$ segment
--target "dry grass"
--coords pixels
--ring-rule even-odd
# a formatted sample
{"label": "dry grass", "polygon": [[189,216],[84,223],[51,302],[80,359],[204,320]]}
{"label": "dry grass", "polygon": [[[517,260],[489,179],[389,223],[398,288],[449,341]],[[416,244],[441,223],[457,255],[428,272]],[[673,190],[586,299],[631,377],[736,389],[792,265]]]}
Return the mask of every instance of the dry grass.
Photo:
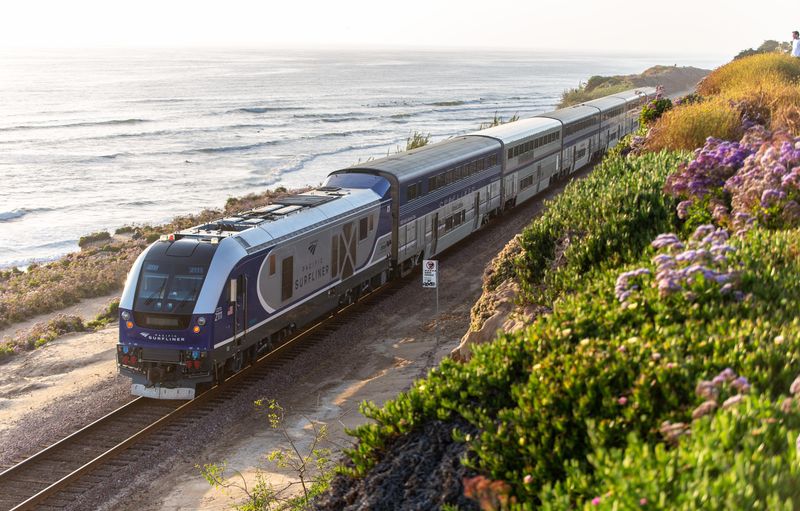
{"label": "dry grass", "polygon": [[656,152],[664,149],[673,150],[693,150],[704,145],[706,138],[711,137],[722,138],[728,140],[738,140],[742,134],[740,110],[723,98],[716,98],[704,102],[680,106],[667,112],[655,123],[645,143],[646,149]]}
{"label": "dry grass", "polygon": [[748,88],[744,85],[730,88],[720,95],[736,104],[747,118],[761,122],[771,130],[786,129],[796,135],[800,135],[800,87],[797,83],[784,81],[772,80],[760,84],[756,87]]}
{"label": "dry grass", "polygon": [[772,53],[756,55],[736,60],[715,70],[698,85],[697,92],[702,98],[702,102],[680,105],[666,114],[654,124],[645,144],[646,149],[657,151],[662,149],[679,150],[692,150],[703,145],[708,136],[738,141],[742,134],[742,120],[746,119],[760,123],[771,129],[786,129],[796,135],[800,135],[800,60],[784,54]]}
{"label": "dry grass", "polygon": [[800,60],[784,54],[771,53],[755,55],[736,60],[717,69],[699,83],[696,91],[703,96],[712,96],[735,90],[758,90],[779,83],[793,83],[800,79]]}

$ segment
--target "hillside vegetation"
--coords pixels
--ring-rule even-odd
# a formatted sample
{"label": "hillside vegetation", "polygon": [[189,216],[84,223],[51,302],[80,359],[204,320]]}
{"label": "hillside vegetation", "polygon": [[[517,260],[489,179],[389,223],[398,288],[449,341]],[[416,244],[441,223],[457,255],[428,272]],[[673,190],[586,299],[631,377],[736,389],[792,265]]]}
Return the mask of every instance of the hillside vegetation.
{"label": "hillside vegetation", "polygon": [[[83,299],[101,296],[121,289],[129,270],[140,253],[161,235],[177,231],[230,214],[267,204],[271,200],[288,192],[284,188],[277,190],[228,199],[223,210],[207,209],[197,214],[178,217],[166,224],[155,226],[146,225],[128,226],[118,229],[114,237],[103,231],[82,237],[79,243],[81,251],[67,255],[56,261],[44,264],[31,264],[26,271],[15,269],[0,271],[0,329],[38,315],[60,310]],[[17,352],[36,348],[67,332],[80,331],[91,325],[82,325],[78,317],[57,317],[49,322],[36,325],[32,330],[12,339],[0,339],[0,360]]]}
{"label": "hillside vegetation", "polygon": [[668,95],[692,89],[710,71],[693,67],[683,67],[658,65],[652,67],[637,75],[593,76],[586,82],[575,88],[564,91],[558,108],[570,106],[587,101],[638,87],[662,85]]}
{"label": "hillside vegetation", "polygon": [[[793,123],[800,63],[778,55],[758,55],[738,60],[713,72],[698,88],[698,95],[676,105],[656,121],[649,134],[628,140],[631,149],[616,150],[585,180],[573,183],[521,234],[521,251],[494,263],[487,291],[506,279],[518,281],[522,300],[552,309],[519,333],[501,333],[493,343],[474,347],[473,357],[464,364],[449,359],[383,407],[366,403],[361,410],[371,421],[353,432],[356,444],[327,494],[314,503],[317,509],[357,509],[367,501],[382,509],[397,509],[409,499],[427,509],[546,510],[588,509],[800,509],[800,231],[800,138]],[[414,448],[432,431],[450,430],[449,444],[429,451]],[[717,104],[738,97],[730,110],[735,126],[718,126],[717,110],[697,105]],[[446,490],[426,485],[452,471],[452,466],[464,466],[463,479],[450,478]],[[709,138],[718,129],[731,139]],[[706,136],[696,146],[688,146],[702,134]],[[403,482],[387,489],[386,480]],[[462,485],[455,499],[452,485]]]}

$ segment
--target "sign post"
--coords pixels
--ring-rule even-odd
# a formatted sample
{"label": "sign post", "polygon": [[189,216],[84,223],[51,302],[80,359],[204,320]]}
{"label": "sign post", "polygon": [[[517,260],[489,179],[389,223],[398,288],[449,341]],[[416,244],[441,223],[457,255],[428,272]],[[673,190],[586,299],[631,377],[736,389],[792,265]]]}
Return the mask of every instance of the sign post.
{"label": "sign post", "polygon": [[423,260],[422,273],[422,282],[423,288],[436,288],[436,318],[437,324],[435,328],[436,330],[437,342],[438,344],[438,337],[439,305],[438,270],[438,260]]}

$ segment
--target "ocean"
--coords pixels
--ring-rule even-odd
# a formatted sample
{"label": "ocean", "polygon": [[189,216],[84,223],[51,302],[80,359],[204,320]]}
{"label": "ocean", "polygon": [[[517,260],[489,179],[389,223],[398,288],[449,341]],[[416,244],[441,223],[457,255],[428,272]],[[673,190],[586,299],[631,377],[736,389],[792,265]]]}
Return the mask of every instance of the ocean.
{"label": "ocean", "polygon": [[158,223],[208,207],[221,207],[229,198],[280,186],[288,188],[320,184],[329,172],[402,149],[413,131],[430,133],[432,141],[470,132],[497,115],[526,117],[554,109],[563,91],[594,75],[637,73],[657,63],[712,67],[723,62],[702,58],[665,61],[664,57],[575,55],[539,52],[223,50],[178,50],[4,51],[0,57],[0,268],[51,260],[76,249],[80,235],[137,223]]}

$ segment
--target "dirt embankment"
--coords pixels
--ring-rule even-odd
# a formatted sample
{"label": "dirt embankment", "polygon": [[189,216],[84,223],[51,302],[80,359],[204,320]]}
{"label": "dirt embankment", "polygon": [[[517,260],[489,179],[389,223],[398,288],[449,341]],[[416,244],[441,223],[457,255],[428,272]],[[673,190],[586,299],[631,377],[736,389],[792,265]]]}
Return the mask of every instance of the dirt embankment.
{"label": "dirt embankment", "polygon": [[664,87],[664,92],[667,96],[694,90],[699,81],[709,74],[710,70],[687,66],[682,67],[657,65],[650,68],[639,74],[607,76],[593,76],[585,83],[576,88],[564,91],[559,108],[566,107],[638,87],[654,87],[660,85]]}

